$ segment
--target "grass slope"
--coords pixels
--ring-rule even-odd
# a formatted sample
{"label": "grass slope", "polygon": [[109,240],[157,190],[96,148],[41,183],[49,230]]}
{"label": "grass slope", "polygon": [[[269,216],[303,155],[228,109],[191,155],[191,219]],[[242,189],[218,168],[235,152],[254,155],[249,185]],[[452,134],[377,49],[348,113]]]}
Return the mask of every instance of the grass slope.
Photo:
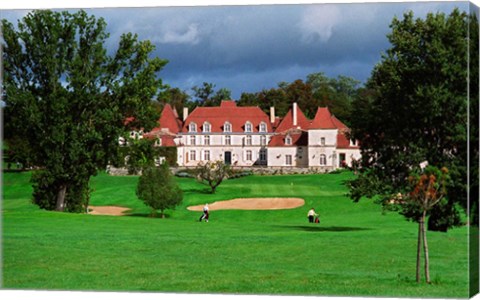
{"label": "grass slope", "polygon": [[[91,205],[116,205],[130,207],[132,216],[121,217],[58,213],[40,210],[30,202],[29,173],[8,173],[3,176],[3,287],[18,289],[190,292],[262,294],[364,296],[467,298],[468,279],[467,228],[456,228],[446,233],[428,232],[433,285],[415,283],[416,224],[407,222],[396,213],[381,214],[380,208],[367,199],[355,204],[345,196],[346,188],[342,183],[353,176],[349,173],[316,175],[268,176],[253,176],[225,181],[214,195],[207,193],[208,189],[191,179],[177,178],[184,192],[184,202],[175,210],[168,210],[168,219],[153,219],[147,217],[151,210],[135,197],[135,189],[138,177],[113,177],[102,174],[92,179]],[[213,211],[209,223],[198,223],[199,213],[186,210],[187,206],[239,197],[299,197],[305,199],[306,205],[297,209],[269,211]],[[321,216],[321,225],[307,223],[306,213],[310,207],[315,207]]]}

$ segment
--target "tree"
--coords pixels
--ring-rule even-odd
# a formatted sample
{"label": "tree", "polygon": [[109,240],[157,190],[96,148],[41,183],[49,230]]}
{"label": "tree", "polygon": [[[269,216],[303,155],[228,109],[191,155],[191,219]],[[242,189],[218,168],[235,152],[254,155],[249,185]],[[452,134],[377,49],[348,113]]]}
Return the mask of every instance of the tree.
{"label": "tree", "polygon": [[[158,116],[151,104],[162,84],[157,74],[167,62],[159,58],[149,58],[154,46],[148,41],[139,41],[136,35],[129,33],[121,35],[118,48],[112,56],[108,55],[104,45],[108,37],[105,21],[101,18],[97,19],[81,10],[75,13],[41,10],[30,13],[18,22],[17,29],[6,20],[2,20],[3,38],[3,57],[5,74],[3,85],[5,108],[5,140],[18,136],[22,137],[28,144],[30,163],[42,169],[32,176],[34,202],[42,208],[63,211],[83,211],[88,203],[89,179],[100,169],[104,169],[118,147],[118,137],[131,128],[142,128],[147,131],[155,126]],[[132,122],[124,122],[128,116]]]}
{"label": "tree", "polygon": [[126,138],[127,144],[124,149],[128,150],[119,152],[125,155],[123,158],[129,174],[137,174],[145,167],[154,163],[155,159],[155,148],[154,146],[155,140],[142,138],[143,139],[131,138]]}
{"label": "tree", "polygon": [[212,195],[216,192],[217,187],[221,184],[224,179],[228,177],[231,172],[231,167],[222,161],[215,161],[213,162],[209,161],[205,163],[199,163],[196,169],[197,180],[210,186]]}
{"label": "tree", "polygon": [[191,89],[195,92],[195,97],[197,98],[197,102],[198,106],[219,106],[222,100],[229,100],[231,97],[231,93],[229,89],[223,88],[220,89],[215,92],[215,84],[204,82],[202,87],[195,86]]}
{"label": "tree", "polygon": [[423,245],[424,255],[424,265],[425,279],[427,283],[431,283],[429,269],[429,253],[425,223],[427,214],[432,208],[443,200],[446,194],[446,187],[449,180],[448,169],[444,167],[440,170],[433,166],[428,166],[422,171],[414,170],[408,178],[408,187],[404,197],[400,196],[398,200],[402,209],[401,213],[408,219],[419,223],[418,231],[417,248],[416,281],[420,282],[421,249]]}
{"label": "tree", "polygon": [[186,92],[179,89],[180,88],[175,88],[167,87],[159,96],[157,100],[159,104],[159,112],[161,112],[166,104],[170,104],[174,108],[175,108],[179,116],[183,118],[183,108],[187,106],[191,112],[196,104],[190,100],[190,96]]}
{"label": "tree", "polygon": [[[444,231],[453,226],[460,224],[459,211],[455,208],[457,203],[467,208],[467,65],[468,57],[467,49],[468,15],[456,9],[448,17],[444,13],[428,14],[425,19],[415,19],[412,12],[406,13],[401,21],[395,17],[391,24],[392,32],[387,36],[392,46],[382,57],[382,61],[375,67],[365,89],[358,98],[354,101],[351,126],[353,138],[360,140],[363,173],[350,184],[352,198],[357,202],[368,188],[364,183],[381,181],[373,187],[385,203],[399,190],[403,190],[408,184],[409,170],[424,161],[428,161],[430,165],[446,166],[452,179],[452,184],[448,189],[447,200],[429,211],[428,229]],[[369,181],[364,177],[376,178]]]}
{"label": "tree", "polygon": [[163,163],[160,167],[148,166],[144,168],[138,182],[136,192],[139,199],[143,200],[144,203],[152,208],[152,216],[156,215],[157,210],[160,210],[161,218],[165,218],[164,210],[168,209],[172,209],[182,201],[183,197],[183,192],[175,181],[171,173],[167,164]]}

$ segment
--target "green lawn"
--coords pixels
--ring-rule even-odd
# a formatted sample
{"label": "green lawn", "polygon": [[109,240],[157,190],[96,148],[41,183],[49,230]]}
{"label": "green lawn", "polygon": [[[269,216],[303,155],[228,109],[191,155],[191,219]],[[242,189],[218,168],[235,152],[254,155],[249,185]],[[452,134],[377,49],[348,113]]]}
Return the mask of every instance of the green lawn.
{"label": "green lawn", "polygon": [[[168,219],[147,218],[150,211],[135,195],[137,177],[113,177],[103,174],[92,179],[91,205],[117,205],[131,208],[131,216],[117,217],[59,213],[40,210],[30,202],[29,173],[5,173],[3,177],[3,238],[3,287],[11,289],[87,290],[106,291],[138,291],[218,293],[357,296],[464,298],[468,296],[468,266],[467,227],[456,228],[446,233],[428,232],[433,285],[417,284],[415,280],[415,262],[417,225],[406,221],[396,213],[381,214],[381,208],[366,199],[356,204],[345,196],[346,190],[343,181],[353,177],[350,173],[317,175],[251,176],[225,181],[214,195],[207,194],[208,188],[191,179],[177,178],[184,192],[184,201],[177,209],[167,211]],[[305,199],[306,205],[298,209],[267,211],[212,211],[209,223],[198,223],[199,213],[186,210],[186,206],[238,197],[299,197]],[[321,215],[321,225],[307,223],[306,212],[313,206]]]}

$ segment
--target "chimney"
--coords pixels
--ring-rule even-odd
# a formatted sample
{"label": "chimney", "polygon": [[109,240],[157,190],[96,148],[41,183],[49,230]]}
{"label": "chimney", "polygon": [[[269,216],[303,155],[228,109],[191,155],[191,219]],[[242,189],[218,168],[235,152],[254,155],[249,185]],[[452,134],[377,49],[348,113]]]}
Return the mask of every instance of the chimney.
{"label": "chimney", "polygon": [[272,105],[272,107],[270,107],[270,122],[273,124],[275,121],[275,109]]}
{"label": "chimney", "polygon": [[188,113],[188,107],[184,107],[183,110],[183,121],[185,121],[187,119],[189,111]]}
{"label": "chimney", "polygon": [[293,126],[297,126],[297,104],[295,101],[293,104]]}

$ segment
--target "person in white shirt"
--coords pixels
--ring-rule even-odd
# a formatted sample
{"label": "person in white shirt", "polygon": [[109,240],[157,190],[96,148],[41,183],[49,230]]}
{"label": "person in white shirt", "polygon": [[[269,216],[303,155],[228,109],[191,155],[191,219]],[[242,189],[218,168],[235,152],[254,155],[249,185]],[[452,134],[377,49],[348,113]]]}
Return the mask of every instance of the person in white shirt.
{"label": "person in white shirt", "polygon": [[201,222],[202,220],[206,220],[204,221],[207,222],[209,221],[209,211],[208,202],[203,208],[203,213],[199,220]]}
{"label": "person in white shirt", "polygon": [[315,212],[314,208],[312,208],[308,211],[307,215],[309,222],[310,223],[314,223],[314,218],[319,215]]}

